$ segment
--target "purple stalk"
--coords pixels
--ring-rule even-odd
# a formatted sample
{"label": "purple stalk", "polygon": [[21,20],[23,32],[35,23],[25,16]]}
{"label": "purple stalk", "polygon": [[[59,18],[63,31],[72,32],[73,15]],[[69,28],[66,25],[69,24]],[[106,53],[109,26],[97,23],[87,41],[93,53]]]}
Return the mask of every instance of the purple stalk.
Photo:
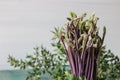
{"label": "purple stalk", "polygon": [[68,57],[69,61],[72,71],[72,72],[75,76],[76,74],[75,66],[73,65],[75,65],[74,61],[75,63],[74,59],[73,52],[72,54],[71,47],[68,46],[68,51],[67,49],[68,53]]}
{"label": "purple stalk", "polygon": [[90,60],[90,48],[88,49],[87,60],[85,70],[85,74],[87,78],[88,72],[88,71],[90,64],[89,66]]}
{"label": "purple stalk", "polygon": [[92,52],[90,53],[92,53],[91,60],[92,62],[91,67],[92,65],[91,69],[91,73],[90,80],[93,80],[93,76],[94,66],[94,48],[92,48]]}
{"label": "purple stalk", "polygon": [[91,69],[92,65],[91,67],[92,62],[91,61],[91,57],[90,60],[88,69],[87,80],[92,80],[90,79],[91,73]]}

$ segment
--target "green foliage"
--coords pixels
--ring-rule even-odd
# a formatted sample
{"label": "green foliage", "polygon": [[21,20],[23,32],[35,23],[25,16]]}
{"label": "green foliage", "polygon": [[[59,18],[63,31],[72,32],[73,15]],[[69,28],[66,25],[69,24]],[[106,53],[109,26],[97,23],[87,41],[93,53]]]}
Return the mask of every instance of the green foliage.
{"label": "green foliage", "polygon": [[66,70],[64,64],[65,66],[65,61],[61,58],[60,54],[56,53],[52,53],[52,54],[47,50],[43,47],[41,47],[41,51],[38,47],[33,49],[35,50],[34,54],[30,55],[27,55],[26,59],[25,60],[19,59],[21,60],[18,60],[11,56],[9,56],[8,61],[11,65],[11,66],[18,67],[21,69],[29,69],[33,70],[28,72],[28,76],[27,76],[26,80],[41,80],[41,76],[42,74],[46,74],[46,73],[50,75],[52,79],[53,78],[54,80],[58,80],[59,76],[61,79],[62,80],[63,80],[64,75]]}
{"label": "green foliage", "polygon": [[77,18],[77,16],[74,12],[70,12],[70,14],[73,19],[76,18]]}
{"label": "green foliage", "polygon": [[119,57],[114,55],[111,51],[112,50],[107,50],[106,52],[105,47],[103,47],[102,50],[103,55],[102,53],[100,59],[100,64],[98,70],[98,80],[120,80],[120,62]]}
{"label": "green foliage", "polygon": [[85,77],[80,78],[82,77],[79,77],[76,79],[76,77],[69,72],[65,72],[65,73],[67,77],[66,76],[64,80],[87,80],[86,79]]}

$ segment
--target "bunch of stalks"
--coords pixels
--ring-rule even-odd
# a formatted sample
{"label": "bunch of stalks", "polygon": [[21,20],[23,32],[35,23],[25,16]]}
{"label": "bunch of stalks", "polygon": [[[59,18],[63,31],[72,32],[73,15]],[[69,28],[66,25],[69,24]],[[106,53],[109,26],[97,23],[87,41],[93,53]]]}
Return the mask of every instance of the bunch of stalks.
{"label": "bunch of stalks", "polygon": [[87,20],[86,15],[86,13],[85,13],[80,17],[78,17],[75,13],[71,12],[71,16],[70,18],[66,18],[68,19],[68,23],[66,25],[66,29],[65,34],[61,34],[61,40],[63,44],[66,51],[67,58],[68,58],[71,69],[72,74],[76,77],[76,80],[78,80],[80,76],[81,77],[86,77],[87,80],[97,80],[97,73],[100,59],[101,51],[104,39],[106,33],[106,29],[104,26],[103,30],[103,34],[101,38],[99,35],[99,30],[97,26],[97,22],[99,18],[96,17],[95,14],[92,14]]}

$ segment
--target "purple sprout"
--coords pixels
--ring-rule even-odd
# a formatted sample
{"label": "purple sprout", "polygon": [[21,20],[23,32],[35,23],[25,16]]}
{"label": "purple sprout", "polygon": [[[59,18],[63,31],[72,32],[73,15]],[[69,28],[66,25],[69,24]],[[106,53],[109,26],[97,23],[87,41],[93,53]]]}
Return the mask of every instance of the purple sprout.
{"label": "purple sprout", "polygon": [[75,13],[71,12],[71,18],[67,18],[69,21],[66,26],[66,33],[61,35],[61,40],[65,48],[67,57],[68,58],[71,69],[72,74],[76,77],[76,80],[77,80],[78,77],[86,77],[87,80],[97,80],[97,73],[99,64],[99,60],[101,52],[101,50],[103,43],[106,32],[106,28],[104,26],[103,31],[103,36],[101,37],[99,36],[98,31],[97,23],[98,19],[94,14],[88,19],[85,19],[86,13],[81,16],[82,17],[77,17],[77,15]]}

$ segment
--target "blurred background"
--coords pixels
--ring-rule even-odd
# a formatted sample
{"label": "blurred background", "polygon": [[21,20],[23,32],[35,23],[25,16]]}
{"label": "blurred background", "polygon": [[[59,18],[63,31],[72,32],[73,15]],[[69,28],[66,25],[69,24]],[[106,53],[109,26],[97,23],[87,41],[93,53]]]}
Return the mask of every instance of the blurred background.
{"label": "blurred background", "polygon": [[13,69],[7,62],[8,55],[11,55],[17,58],[22,58],[24,59],[26,54],[32,54],[34,50],[33,49],[34,47],[39,46],[42,44],[46,47],[51,50],[53,48],[50,46],[52,35],[52,33],[50,31],[54,29],[54,27],[63,27],[66,22],[67,22],[66,17],[70,16],[69,15],[69,12],[72,11],[80,15],[85,12],[90,16],[94,11],[97,17],[98,16],[100,19],[98,23],[98,26],[102,32],[103,25],[104,26],[106,26],[107,30],[107,34],[105,40],[105,44],[107,48],[107,49],[111,49],[113,53],[114,53],[120,57],[120,53],[119,55],[120,49],[120,42],[119,44],[120,38],[120,12],[120,0],[72,0],[0,0],[0,70],[6,70]]}

